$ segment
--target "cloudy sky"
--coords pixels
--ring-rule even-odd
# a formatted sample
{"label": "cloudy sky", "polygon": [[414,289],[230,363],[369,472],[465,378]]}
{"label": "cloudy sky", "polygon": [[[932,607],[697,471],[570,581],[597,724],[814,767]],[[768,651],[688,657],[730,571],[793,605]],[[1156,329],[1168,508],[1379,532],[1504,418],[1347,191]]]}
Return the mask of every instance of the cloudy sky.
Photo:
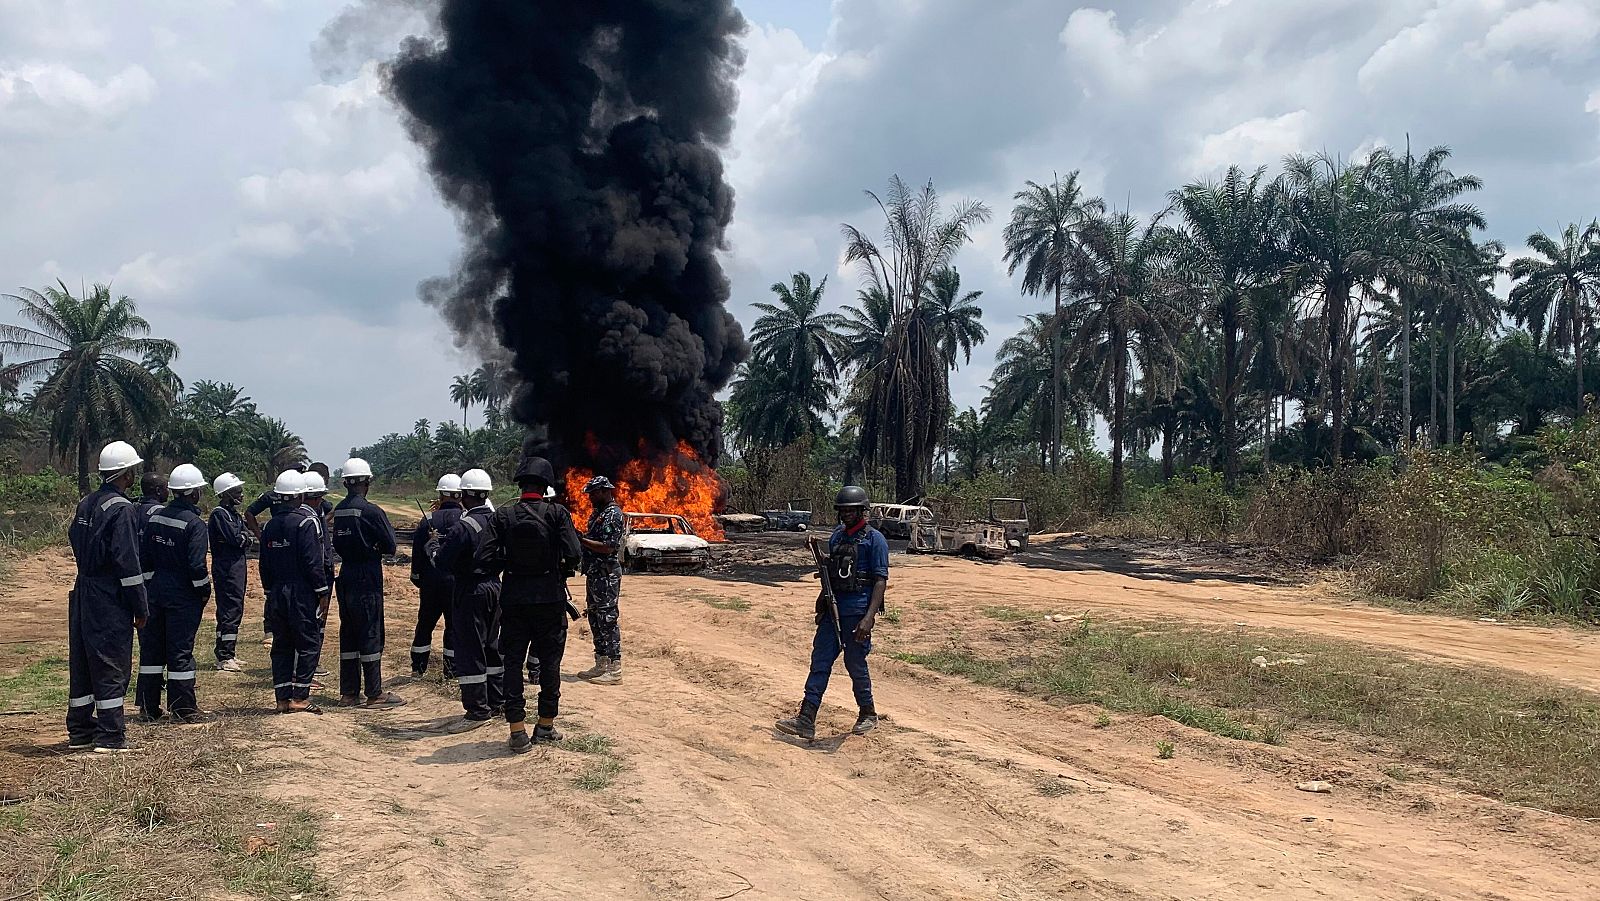
{"label": "cloudy sky", "polygon": [[[1377,145],[1451,145],[1457,170],[1481,175],[1491,235],[1519,248],[1528,232],[1600,215],[1600,0],[887,0],[746,0],[748,58],[727,171],[739,198],[726,261],[740,318],[794,269],[829,276],[830,305],[852,301],[857,278],[838,265],[841,221],[876,227],[862,193],[898,173],[913,183],[932,178],[947,197],[983,199],[997,214],[958,260],[966,288],[983,290],[991,341],[955,378],[957,403],[978,404],[994,349],[1039,302],[1022,297],[1003,269],[999,236],[1012,194],[1026,181],[1078,169],[1091,190],[1140,212],[1162,206],[1166,190],[1237,164],[1273,164],[1290,151],[1361,153]],[[331,458],[418,418],[459,417],[446,396],[449,377],[470,367],[435,314],[415,299],[418,280],[448,271],[458,238],[382,92],[377,64],[401,24],[381,22],[372,39],[332,46],[318,38],[345,0],[0,0],[0,287],[105,281],[136,299],[158,333],[180,342],[182,376],[234,382],[303,435],[318,458]]]}

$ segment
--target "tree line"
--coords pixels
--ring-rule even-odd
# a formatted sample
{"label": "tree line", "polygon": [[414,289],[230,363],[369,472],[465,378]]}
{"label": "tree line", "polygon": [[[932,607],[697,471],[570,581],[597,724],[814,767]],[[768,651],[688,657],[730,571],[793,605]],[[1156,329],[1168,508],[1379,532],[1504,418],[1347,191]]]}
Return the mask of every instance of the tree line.
{"label": "tree line", "polygon": [[23,324],[0,324],[0,449],[22,449],[40,444],[75,470],[79,491],[87,494],[99,447],[110,440],[132,440],[149,461],[191,461],[212,474],[226,469],[264,481],[273,473],[308,461],[304,442],[281,420],[261,413],[252,399],[232,384],[201,380],[188,387],[172,366],[180,354],[175,342],[154,336],[131,297],[113,296],[108,285],[94,284],[75,295],[62,282],[39,291],[25,288],[4,296],[16,304]]}
{"label": "tree line", "polygon": [[[959,412],[949,404],[949,374],[986,336],[977,292],[962,292],[953,258],[990,211],[972,200],[945,211],[931,183],[913,191],[896,176],[883,198],[869,192],[885,218],[881,242],[846,224],[844,257],[864,276],[856,304],[825,313],[821,283],[802,272],[771,288],[777,302],[757,304],[752,356],[735,381],[728,412],[733,449],[750,454],[806,440],[850,444],[864,463],[892,467],[895,493],[903,500],[923,497],[940,452],[944,474],[1028,463],[1059,471],[1065,454],[1097,454],[1089,435],[1094,416],[1106,422],[1110,441],[1110,504],[1122,507],[1128,456],[1160,448],[1161,475],[1170,479],[1180,465],[1218,469],[1227,486],[1282,461],[1315,467],[1473,439],[1486,452],[1584,411],[1596,340],[1594,317],[1600,294],[1600,221],[1527,237],[1529,255],[1508,260],[1504,245],[1481,237],[1487,222],[1469,198],[1483,187],[1480,178],[1451,172],[1446,146],[1415,154],[1408,145],[1352,162],[1325,154],[1288,156],[1277,174],[1231,166],[1220,179],[1190,183],[1170,192],[1165,208],[1145,218],[1086,194],[1075,171],[1019,190],[1003,233],[1004,261],[1024,292],[1048,303],[1001,344],[982,405]],[[1494,293],[1501,274],[1513,285],[1505,298]]]}

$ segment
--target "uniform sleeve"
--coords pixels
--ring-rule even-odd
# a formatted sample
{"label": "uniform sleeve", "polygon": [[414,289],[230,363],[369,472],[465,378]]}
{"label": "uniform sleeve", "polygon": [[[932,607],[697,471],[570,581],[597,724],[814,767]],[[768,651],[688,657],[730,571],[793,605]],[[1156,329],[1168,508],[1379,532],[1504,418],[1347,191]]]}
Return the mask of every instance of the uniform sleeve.
{"label": "uniform sleeve", "polygon": [[208,540],[206,523],[197,516],[185,530],[188,571],[191,585],[200,597],[209,597],[211,590],[211,580],[207,562]]}
{"label": "uniform sleeve", "polygon": [[371,531],[372,538],[371,546],[382,555],[394,555],[397,550],[397,539],[386,513],[375,505],[369,504],[363,509],[363,522]]}
{"label": "uniform sleeve", "polygon": [[466,516],[462,516],[455,524],[444,541],[434,561],[437,568],[442,572],[454,575],[457,571],[457,563],[464,553],[470,554],[470,535]]}
{"label": "uniform sleeve", "polygon": [[315,517],[307,517],[296,531],[296,557],[301,568],[301,572],[316,594],[322,594],[328,590],[328,583],[319,523]]}
{"label": "uniform sleeve", "polygon": [[568,511],[564,506],[556,505],[558,525],[558,549],[563,569],[569,570],[576,566],[581,557],[582,549],[575,526]]}
{"label": "uniform sleeve", "polygon": [[106,532],[107,567],[119,581],[119,597],[134,619],[148,616],[148,603],[144,584],[145,577],[141,562],[136,521],[137,511],[130,505],[122,504],[113,508]]}
{"label": "uniform sleeve", "polygon": [[432,530],[431,513],[425,515],[413,531],[411,538],[411,574],[414,578],[421,575],[421,561],[425,555],[427,542]]}
{"label": "uniform sleeve", "polygon": [[212,511],[209,523],[210,536],[217,546],[243,550],[248,548],[250,541],[241,521],[236,514],[231,513],[225,508],[219,507]]}
{"label": "uniform sleeve", "polygon": [[246,508],[245,513],[252,517],[258,516],[265,511],[271,506],[271,499],[270,492],[264,492]]}
{"label": "uniform sleeve", "polygon": [[879,578],[887,580],[889,576],[889,548],[886,538],[880,533],[874,532],[870,545],[871,561],[871,572]]}

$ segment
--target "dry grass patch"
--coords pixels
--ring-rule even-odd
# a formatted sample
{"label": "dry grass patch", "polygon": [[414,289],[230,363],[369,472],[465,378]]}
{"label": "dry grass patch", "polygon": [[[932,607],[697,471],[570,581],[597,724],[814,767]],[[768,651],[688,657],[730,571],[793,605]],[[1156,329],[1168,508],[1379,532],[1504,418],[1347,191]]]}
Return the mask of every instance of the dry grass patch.
{"label": "dry grass patch", "polygon": [[1414,661],[1359,645],[1258,632],[1211,630],[1158,623],[1102,625],[1085,620],[1076,630],[1036,638],[1019,655],[989,656],[957,642],[929,652],[895,654],[898,659],[988,685],[1100,704],[1107,709],[1162,716],[1231,739],[1279,743],[1297,726],[1329,728],[1378,741],[1379,753],[1456,776],[1484,795],[1576,816],[1600,816],[1600,697],[1511,674]]}

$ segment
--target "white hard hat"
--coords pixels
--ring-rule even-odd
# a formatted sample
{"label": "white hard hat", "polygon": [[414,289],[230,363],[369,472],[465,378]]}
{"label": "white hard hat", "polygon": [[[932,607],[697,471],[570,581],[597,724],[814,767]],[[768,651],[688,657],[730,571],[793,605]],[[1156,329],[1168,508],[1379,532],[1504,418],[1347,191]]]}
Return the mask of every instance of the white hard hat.
{"label": "white hard hat", "polygon": [[244,484],[244,481],[231,472],[224,472],[215,479],[213,483],[213,489],[216,494],[220,495]]}
{"label": "white hard hat", "polygon": [[168,480],[168,486],[171,491],[184,491],[205,488],[206,482],[199,468],[192,464],[180,464],[172,470]]}
{"label": "white hard hat", "polygon": [[341,472],[343,478],[372,478],[372,471],[368,462],[360,458],[351,458],[344,462]]}
{"label": "white hard hat", "polygon": [[437,491],[440,493],[460,493],[462,489],[462,477],[453,473],[449,473],[440,478],[437,484]]}
{"label": "white hard hat", "polygon": [[314,471],[307,471],[301,475],[305,488],[306,493],[317,494],[325,494],[327,491],[327,486],[325,481],[320,474]]}
{"label": "white hard hat", "polygon": [[492,490],[492,481],[490,475],[482,469],[472,469],[462,474],[460,482],[461,491],[480,492],[487,492]]}
{"label": "white hard hat", "polygon": [[125,441],[114,441],[104,447],[99,457],[98,469],[102,472],[115,472],[127,469],[144,462],[132,446]]}
{"label": "white hard hat", "polygon": [[547,499],[556,497],[556,492],[554,486],[547,486],[544,496]]}
{"label": "white hard hat", "polygon": [[294,470],[285,470],[278,475],[274,485],[273,492],[278,495],[285,497],[298,496],[305,492],[305,482],[302,474]]}

